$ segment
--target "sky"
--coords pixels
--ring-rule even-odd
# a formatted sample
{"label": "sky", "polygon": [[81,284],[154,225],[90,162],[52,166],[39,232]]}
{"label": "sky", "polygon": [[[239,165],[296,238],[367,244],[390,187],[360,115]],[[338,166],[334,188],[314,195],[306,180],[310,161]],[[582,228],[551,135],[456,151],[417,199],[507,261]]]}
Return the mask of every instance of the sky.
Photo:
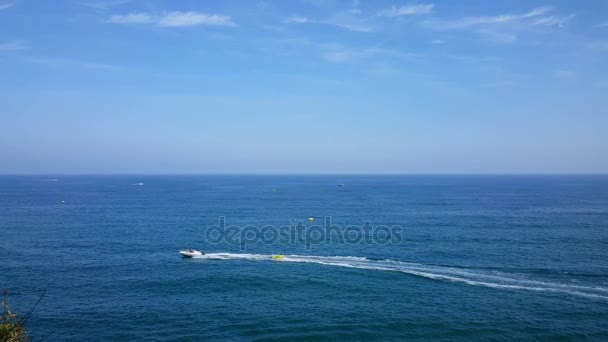
{"label": "sky", "polygon": [[162,0],[0,0],[0,174],[105,174],[128,173],[172,174],[249,173],[501,173],[608,173],[608,1],[468,1],[265,0],[261,1]]}

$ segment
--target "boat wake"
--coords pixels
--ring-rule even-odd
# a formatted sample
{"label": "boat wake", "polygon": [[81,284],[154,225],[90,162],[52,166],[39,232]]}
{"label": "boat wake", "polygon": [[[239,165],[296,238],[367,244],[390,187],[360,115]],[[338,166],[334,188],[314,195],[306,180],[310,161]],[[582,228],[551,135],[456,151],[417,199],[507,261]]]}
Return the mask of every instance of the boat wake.
{"label": "boat wake", "polygon": [[[499,289],[531,291],[549,293],[564,294],[595,299],[608,300],[608,287],[582,285],[529,279],[527,275],[494,271],[489,271],[441,266],[428,265],[391,260],[374,260],[361,257],[341,256],[316,256],[294,255],[284,255],[280,262],[308,263],[342,267],[373,270],[399,272],[411,275],[439,281]],[[195,258],[197,259],[234,260],[271,261],[274,255],[235,253],[209,253]]]}

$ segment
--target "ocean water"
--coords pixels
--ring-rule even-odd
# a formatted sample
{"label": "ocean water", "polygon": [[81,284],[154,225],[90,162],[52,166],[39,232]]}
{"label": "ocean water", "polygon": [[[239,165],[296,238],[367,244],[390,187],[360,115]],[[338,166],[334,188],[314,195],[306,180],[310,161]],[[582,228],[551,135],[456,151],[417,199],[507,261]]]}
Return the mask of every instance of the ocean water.
{"label": "ocean water", "polygon": [[[434,340],[457,341],[484,340],[608,340],[608,176],[326,176],[0,176],[0,287],[8,289],[12,311],[27,312],[46,289],[46,294],[26,325],[35,340],[56,341],[81,340],[246,340],[320,340]],[[369,241],[327,239],[311,241],[228,237],[228,230],[219,230],[219,217],[229,226],[242,228],[240,232],[287,227],[301,221],[307,227],[324,224],[326,216],[339,232],[370,222],[371,226],[401,227],[400,235],[378,236]],[[180,258],[179,249],[200,248],[209,254],[195,259]],[[270,260],[273,254],[284,254],[283,261]]]}

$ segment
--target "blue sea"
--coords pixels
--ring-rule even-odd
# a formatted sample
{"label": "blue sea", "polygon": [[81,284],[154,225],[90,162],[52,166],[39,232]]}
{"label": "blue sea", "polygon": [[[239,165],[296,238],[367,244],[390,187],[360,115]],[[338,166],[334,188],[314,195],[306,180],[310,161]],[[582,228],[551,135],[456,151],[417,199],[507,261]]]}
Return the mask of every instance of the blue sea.
{"label": "blue sea", "polygon": [[[26,313],[47,290],[26,325],[34,340],[56,341],[149,340],[174,341],[230,340],[239,341],[351,341],[366,340],[459,341],[482,340],[502,341],[539,339],[549,341],[608,340],[608,176],[338,176],[141,176],[0,176],[0,288],[6,288],[12,311]],[[300,223],[308,229],[318,224],[309,240],[274,238]],[[380,232],[370,240],[357,238],[357,228],[368,223]],[[179,249],[197,248],[208,253],[200,258],[181,258]],[[327,219],[334,226],[333,237],[318,238]],[[274,254],[283,254],[283,260],[271,260]]]}

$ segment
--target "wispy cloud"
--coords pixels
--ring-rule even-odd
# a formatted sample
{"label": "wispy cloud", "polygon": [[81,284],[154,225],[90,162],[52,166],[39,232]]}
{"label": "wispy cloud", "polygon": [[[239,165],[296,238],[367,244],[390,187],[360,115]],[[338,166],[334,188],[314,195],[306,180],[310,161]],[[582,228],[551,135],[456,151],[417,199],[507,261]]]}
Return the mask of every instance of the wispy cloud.
{"label": "wispy cloud", "polygon": [[308,38],[285,38],[283,39],[269,39],[260,40],[261,45],[266,45],[270,44],[275,45],[276,50],[280,53],[294,53],[300,55],[304,53],[316,52],[321,59],[327,62],[339,64],[342,63],[372,63],[376,66],[385,63],[406,60],[419,60],[425,57],[425,54],[404,51],[378,46],[373,46],[369,47],[363,46],[346,45],[338,43],[319,43]]}
{"label": "wispy cloud", "polygon": [[558,70],[554,70],[552,75],[556,78],[564,80],[574,80],[578,78],[579,77],[579,73],[575,71],[569,70],[565,70],[562,69]]}
{"label": "wispy cloud", "polygon": [[54,58],[37,57],[33,57],[28,60],[33,63],[47,66],[52,68],[56,68],[69,69],[74,68],[94,70],[100,71],[117,72],[126,71],[126,69],[120,66],[109,64],[104,63],[88,62],[75,60]]}
{"label": "wispy cloud", "polygon": [[29,44],[23,41],[15,41],[11,42],[5,43],[0,43],[0,51],[5,51],[3,52],[10,51],[17,51],[24,50],[29,48]]}
{"label": "wispy cloud", "polygon": [[396,58],[418,58],[424,56],[420,54],[406,53],[394,50],[374,47],[372,48],[350,48],[339,45],[329,44],[321,46],[322,56],[326,61],[336,63],[349,62],[381,56]]}
{"label": "wispy cloud", "polygon": [[464,55],[450,54],[446,54],[441,57],[443,57],[449,60],[455,61],[459,63],[470,65],[489,64],[494,65],[502,59],[494,56],[486,56]]}
{"label": "wispy cloud", "polygon": [[286,32],[285,31],[285,27],[277,25],[262,25],[261,27],[266,30],[271,31],[282,33]]}
{"label": "wispy cloud", "polygon": [[127,3],[131,1],[132,0],[114,0],[112,1],[106,1],[84,2],[78,2],[78,4],[83,6],[100,10],[104,10],[112,7],[122,5]]}
{"label": "wispy cloud", "polygon": [[488,88],[499,88],[513,86],[515,85],[515,83],[511,81],[494,81],[496,82],[491,82],[483,84],[481,85]]}
{"label": "wispy cloud", "polygon": [[113,15],[106,21],[111,23],[126,24],[155,24],[162,27],[175,27],[206,26],[220,26],[233,27],[235,24],[230,16],[215,14],[208,14],[190,11],[191,12],[185,12],[173,11],[160,16],[156,16],[146,13],[134,13],[123,15]]}
{"label": "wispy cloud", "polygon": [[338,63],[352,60],[361,56],[361,52],[352,51],[344,49],[334,49],[326,51],[321,55],[326,61]]}
{"label": "wispy cloud", "polygon": [[204,25],[213,26],[236,26],[229,16],[214,14],[207,14],[195,12],[177,12],[171,12],[160,18],[157,25],[168,27],[180,27]]}
{"label": "wispy cloud", "polygon": [[155,18],[148,14],[144,13],[130,13],[132,14],[120,15],[112,15],[107,21],[107,22],[123,24],[140,24],[151,23],[155,22]]}
{"label": "wispy cloud", "polygon": [[372,32],[375,30],[374,29],[368,26],[361,26],[354,24],[336,22],[330,23],[332,22],[327,22],[324,24],[331,25],[351,31],[358,32]]}
{"label": "wispy cloud", "polygon": [[384,63],[378,63],[367,69],[367,73],[373,76],[385,78],[394,78],[416,80],[420,82],[434,81],[437,78],[433,75],[424,73],[413,72],[409,70]]}
{"label": "wispy cloud", "polygon": [[306,17],[300,16],[293,16],[284,20],[285,23],[292,24],[306,24],[327,25],[332,26],[351,31],[360,32],[371,32],[374,30],[369,26],[365,25],[358,22],[354,22],[347,20],[336,18],[329,20],[312,20]]}
{"label": "wispy cloud", "polygon": [[399,7],[393,6],[390,9],[381,11],[377,15],[391,17],[409,16],[414,15],[427,14],[431,13],[434,7],[434,4],[418,4],[414,5],[408,5]]}
{"label": "wispy cloud", "polygon": [[574,18],[575,14],[567,15],[560,15],[551,7],[546,6],[535,8],[526,12],[501,14],[486,16],[469,16],[456,19],[443,19],[429,20],[422,22],[423,26],[433,30],[469,30],[479,35],[485,41],[494,44],[512,44],[519,41],[519,35],[528,32],[540,32],[543,27],[545,31],[550,28],[561,27]]}
{"label": "wispy cloud", "polygon": [[601,23],[595,26],[595,28],[608,28],[608,22],[603,22],[605,23]]}
{"label": "wispy cloud", "polygon": [[87,69],[91,69],[95,70],[104,71],[119,72],[126,71],[126,69],[120,66],[118,66],[110,64],[101,63],[87,62],[77,62],[76,66],[77,65],[83,68]]}
{"label": "wispy cloud", "polygon": [[433,44],[442,45],[440,44],[445,44],[445,41],[438,39],[434,39],[436,40],[432,40],[431,43]]}
{"label": "wispy cloud", "polygon": [[308,23],[310,22],[308,18],[300,16],[293,16],[284,20],[284,22],[288,23],[297,24],[301,24]]}
{"label": "wispy cloud", "polygon": [[491,28],[482,28],[484,29],[479,29],[478,33],[482,35],[484,40],[490,43],[501,44],[510,44],[514,43],[518,41],[518,36],[511,32],[504,32],[504,30],[498,30]]}
{"label": "wispy cloud", "polygon": [[12,7],[16,4],[16,1],[11,1],[13,2],[8,2],[0,3],[0,10],[4,10],[8,9]]}
{"label": "wispy cloud", "polygon": [[498,25],[511,24],[532,18],[536,18],[551,11],[552,7],[539,7],[527,12],[519,14],[504,14],[492,16],[484,16],[466,17],[461,19],[455,20],[437,21],[427,22],[427,25],[436,29],[451,29],[464,28],[485,25]]}
{"label": "wispy cloud", "polygon": [[532,23],[532,25],[551,26],[556,26],[561,27],[574,18],[575,14],[570,14],[572,15],[564,16],[548,16],[542,17],[535,19]]}
{"label": "wispy cloud", "polygon": [[597,41],[595,42],[590,43],[586,46],[590,49],[598,51],[608,51],[608,41]]}

